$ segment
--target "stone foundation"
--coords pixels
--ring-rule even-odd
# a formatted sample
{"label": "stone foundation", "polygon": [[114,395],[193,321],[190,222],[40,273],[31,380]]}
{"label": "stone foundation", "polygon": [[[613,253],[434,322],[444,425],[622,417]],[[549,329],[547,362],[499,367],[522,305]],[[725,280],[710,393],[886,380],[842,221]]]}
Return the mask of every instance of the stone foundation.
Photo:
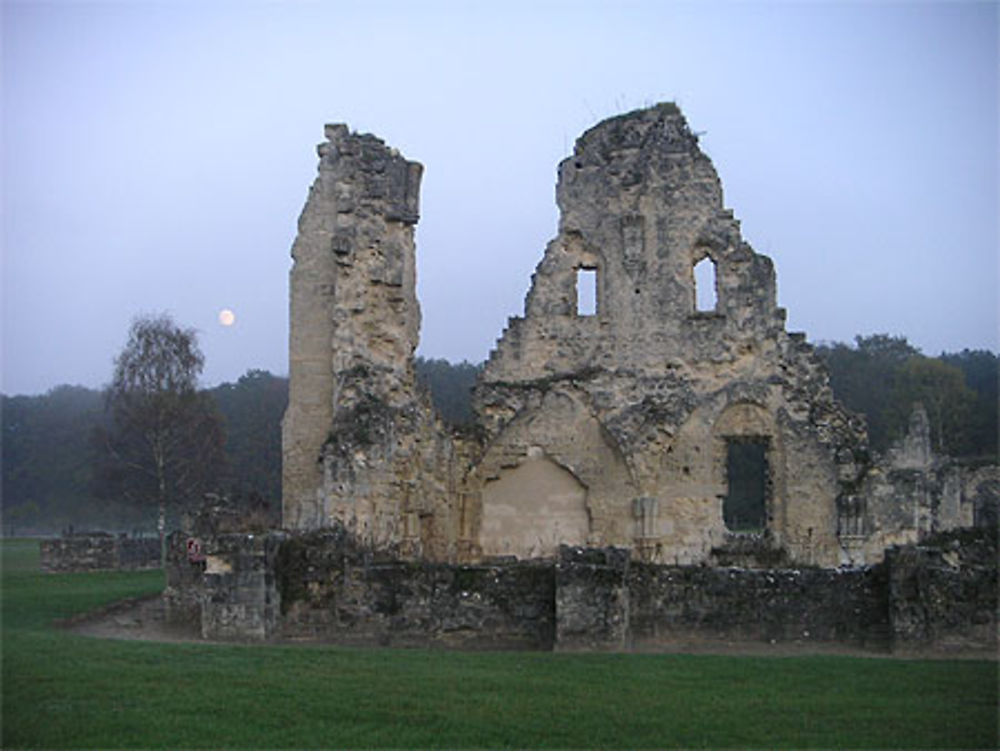
{"label": "stone foundation", "polygon": [[998,577],[996,528],[989,530],[964,530],[943,535],[918,545],[901,546],[887,550],[886,565],[888,573],[890,620],[894,644],[913,649],[930,646],[946,649],[995,648],[997,644]]}

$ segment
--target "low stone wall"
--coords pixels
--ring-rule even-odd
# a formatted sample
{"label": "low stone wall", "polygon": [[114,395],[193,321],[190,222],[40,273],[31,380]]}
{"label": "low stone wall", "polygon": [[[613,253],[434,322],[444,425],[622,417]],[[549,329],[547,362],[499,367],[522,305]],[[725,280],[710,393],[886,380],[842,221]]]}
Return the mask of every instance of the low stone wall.
{"label": "low stone wall", "polygon": [[307,533],[221,534],[192,546],[172,539],[167,598],[174,620],[196,619],[207,639],[332,641],[341,644],[578,650],[656,649],[704,641],[728,641],[843,645],[875,651],[946,648],[990,649],[996,646],[996,539],[983,531],[969,532],[969,540],[932,547],[911,546],[892,550],[884,565],[852,569],[749,569],[654,565],[631,561],[626,549],[561,548],[559,559],[470,566],[404,561],[390,554],[360,547],[341,529]]}
{"label": "low stone wall", "polygon": [[124,536],[115,536],[108,533],[71,534],[60,538],[42,540],[40,544],[40,569],[45,572],[77,572],[107,570],[133,570],[158,568],[160,564],[160,544],[158,538],[131,538]]}
{"label": "low stone wall", "polygon": [[887,584],[883,566],[845,570],[813,569],[779,569],[771,570],[652,565],[629,561],[628,551],[562,548],[557,577],[557,647],[572,650],[654,648],[699,641],[830,642],[881,650],[889,647]]}
{"label": "low stone wall", "polygon": [[628,647],[631,591],[629,551],[621,548],[585,548],[562,546],[556,566],[556,612],[557,628],[556,647],[561,650],[619,650]]}
{"label": "low stone wall", "polygon": [[885,556],[888,575],[890,618],[893,642],[901,649],[919,649],[930,646],[940,649],[995,649],[997,644],[998,577],[996,528],[948,532],[921,544],[890,548]]}
{"label": "low stone wall", "polygon": [[882,566],[848,570],[804,569],[753,570],[694,567],[660,567],[635,565],[629,576],[630,606],[629,610],[630,646],[648,646],[700,640],[750,641],[794,643],[836,643],[884,651],[890,645],[885,573]]}

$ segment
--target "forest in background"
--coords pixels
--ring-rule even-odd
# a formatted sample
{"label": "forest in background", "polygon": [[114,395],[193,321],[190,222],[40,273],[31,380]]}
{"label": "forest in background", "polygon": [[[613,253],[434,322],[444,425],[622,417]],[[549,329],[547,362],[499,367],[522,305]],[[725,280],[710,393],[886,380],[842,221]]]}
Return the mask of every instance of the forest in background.
{"label": "forest in background", "polygon": [[[108,422],[104,392],[77,386],[60,386],[40,396],[1,396],[3,533],[8,534],[55,534],[65,530],[152,531],[156,513],[102,493],[99,470],[103,448],[97,437]],[[872,448],[879,453],[905,432],[914,402],[923,403],[930,419],[935,450],[971,463],[997,461],[999,359],[994,353],[978,350],[927,357],[901,337],[876,335],[856,338],[854,344],[826,343],[816,346],[817,354],[827,362],[835,395],[848,408],[866,415]],[[237,503],[280,505],[281,465],[281,421],[288,399],[288,378],[253,369],[234,382],[207,389],[224,420],[226,469],[219,479],[219,492]],[[418,380],[429,392],[443,420],[458,427],[472,421],[470,392],[482,365],[416,358]]]}

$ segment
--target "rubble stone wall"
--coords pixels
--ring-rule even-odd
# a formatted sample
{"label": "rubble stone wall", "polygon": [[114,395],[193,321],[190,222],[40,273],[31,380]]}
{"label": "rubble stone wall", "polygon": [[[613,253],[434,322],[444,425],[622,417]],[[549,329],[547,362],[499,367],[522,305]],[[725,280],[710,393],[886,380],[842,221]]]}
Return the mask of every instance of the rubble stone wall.
{"label": "rubble stone wall", "polygon": [[316,639],[363,645],[478,647],[532,649],[551,649],[554,635],[553,567],[530,562],[519,562],[490,566],[470,566],[402,561],[355,546],[345,534],[331,531],[313,533],[284,543],[279,562],[282,622],[275,635],[288,639]]}
{"label": "rubble stone wall", "polygon": [[59,538],[42,540],[40,544],[40,568],[46,572],[81,572],[86,571],[155,569],[161,565],[161,550],[158,538],[132,538],[104,533],[70,535]]}
{"label": "rubble stone wall", "polygon": [[890,618],[893,642],[901,647],[916,649],[929,645],[953,649],[970,648],[997,649],[998,605],[997,532],[994,527],[955,531],[939,535],[920,544],[896,547],[887,551],[886,564],[888,575]]}
{"label": "rubble stone wall", "polygon": [[400,560],[394,553],[367,548],[342,528],[301,533],[223,534],[205,541],[205,567],[191,560],[179,544],[172,547],[170,600],[173,613],[195,619],[204,639],[320,641],[346,644],[470,648],[588,650],[675,649],[689,643],[726,641],[849,646],[876,651],[934,649],[995,649],[997,632],[997,540],[988,530],[971,530],[927,546],[907,546],[891,550],[886,563],[853,569],[788,568],[754,569],[658,565],[632,560],[628,549],[562,547],[556,559],[469,565]]}
{"label": "rubble stone wall", "polygon": [[412,358],[418,340],[420,312],[415,292],[414,226],[418,218],[422,165],[407,160],[374,136],[351,134],[344,124],[326,126],[327,141],[319,146],[319,171],[299,221],[299,232],[291,251],[294,261],[290,281],[290,399],[283,426],[283,522],[290,529],[314,529],[342,522],[373,543],[388,544],[406,540],[416,554],[446,557],[457,536],[451,527],[450,509],[454,492],[450,465],[453,453],[450,438],[437,421],[426,397],[417,391]]}
{"label": "rubble stone wall", "polygon": [[[477,534],[484,551],[494,544],[488,525],[494,485],[501,484],[534,456],[542,455],[577,478],[586,491],[587,530],[541,529],[527,516],[524,536],[550,540],[540,553],[552,556],[560,543],[625,546],[646,560],[678,564],[703,562],[728,536],[722,506],[729,491],[726,463],[729,442],[754,439],[767,447],[766,529],[797,563],[835,566],[841,561],[836,532],[836,500],[863,472],[868,452],[863,423],[835,403],[825,370],[802,335],[785,332],[785,311],[777,306],[774,265],[742,240],[739,224],[724,206],[719,178],[676,105],[666,104],[603,121],[579,137],[572,155],[560,164],[557,198],[561,214],[558,236],[550,243],[533,276],[523,316],[511,320],[486,365],[476,391],[476,408],[487,434],[486,454],[469,481],[470,517],[482,521]],[[701,262],[714,268],[715,307],[699,310],[694,269]],[[597,307],[591,315],[578,309],[578,273],[589,268],[597,274]],[[537,549],[522,545],[508,551],[517,555],[537,554]],[[544,501],[544,489],[537,490],[532,502]]]}

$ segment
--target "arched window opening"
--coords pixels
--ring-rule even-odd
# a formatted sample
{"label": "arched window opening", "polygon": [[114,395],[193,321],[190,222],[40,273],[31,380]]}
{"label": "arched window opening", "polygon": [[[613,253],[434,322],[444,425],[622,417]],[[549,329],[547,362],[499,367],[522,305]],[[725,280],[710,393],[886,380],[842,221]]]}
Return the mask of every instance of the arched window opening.
{"label": "arched window opening", "polygon": [[767,454],[768,440],[762,437],[741,437],[728,439],[726,460],[728,491],[723,504],[723,514],[726,527],[732,532],[763,532],[767,525],[766,507],[770,484]]}
{"label": "arched window opening", "polygon": [[715,312],[717,308],[717,293],[716,264],[712,259],[706,256],[694,266],[695,300],[695,311],[700,312]]}
{"label": "arched window opening", "polygon": [[577,316],[593,316],[597,314],[597,268],[577,268],[576,288],[577,296]]}

